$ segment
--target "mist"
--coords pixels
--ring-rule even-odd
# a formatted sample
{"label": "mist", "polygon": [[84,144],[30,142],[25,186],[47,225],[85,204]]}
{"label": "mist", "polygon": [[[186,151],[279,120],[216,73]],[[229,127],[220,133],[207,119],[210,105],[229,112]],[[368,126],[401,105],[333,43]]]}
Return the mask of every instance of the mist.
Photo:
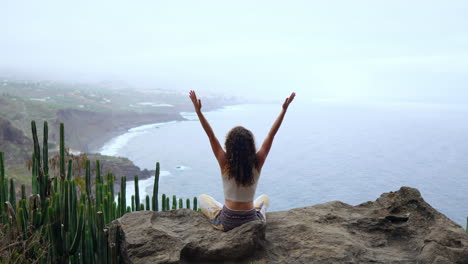
{"label": "mist", "polygon": [[136,88],[159,88],[221,93],[238,96],[262,98],[282,98],[294,90],[305,100],[312,98],[393,99],[468,102],[468,31],[468,1],[398,1],[386,2],[370,1],[331,1],[323,2],[301,1],[238,1],[234,2],[212,1],[81,1],[74,3],[59,1],[1,1],[0,32],[0,74],[32,76],[38,78],[74,81],[123,81]]}

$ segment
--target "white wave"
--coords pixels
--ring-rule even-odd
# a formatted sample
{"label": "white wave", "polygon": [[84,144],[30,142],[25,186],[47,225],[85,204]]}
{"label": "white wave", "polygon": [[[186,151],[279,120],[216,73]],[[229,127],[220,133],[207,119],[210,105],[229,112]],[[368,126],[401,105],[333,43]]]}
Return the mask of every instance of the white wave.
{"label": "white wave", "polygon": [[179,114],[184,118],[188,120],[194,121],[192,120],[198,120],[197,114],[194,112],[180,112]]}
{"label": "white wave", "polygon": [[[209,115],[213,113],[218,113],[226,111],[236,111],[243,110],[245,109],[245,105],[228,105],[212,111],[204,112],[205,114]],[[184,118],[191,121],[198,120],[198,117],[196,113],[194,112],[180,112],[179,114]]]}
{"label": "white wave", "polygon": [[178,121],[170,121],[168,122],[163,122],[144,125],[129,129],[126,133],[125,133],[112,139],[106,143],[104,145],[99,151],[100,154],[110,156],[118,156],[119,150],[123,148],[131,139],[138,135],[140,135],[148,132],[149,130],[154,129],[159,127],[177,122]]}
{"label": "white wave", "polygon": [[180,165],[179,165],[175,167],[175,169],[180,171],[189,170],[190,168],[191,167]]}

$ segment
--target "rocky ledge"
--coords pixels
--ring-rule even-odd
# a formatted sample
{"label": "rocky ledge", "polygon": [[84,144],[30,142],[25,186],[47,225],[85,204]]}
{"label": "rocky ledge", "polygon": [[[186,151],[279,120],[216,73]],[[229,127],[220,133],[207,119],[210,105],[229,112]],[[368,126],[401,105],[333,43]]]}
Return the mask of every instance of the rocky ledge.
{"label": "rocky ledge", "polygon": [[118,229],[120,240],[119,246],[125,263],[319,263],[468,263],[468,234],[458,225],[426,203],[417,189],[403,187],[396,192],[384,193],[375,201],[353,206],[338,201],[285,211],[267,213],[267,225],[259,221],[251,222],[227,232],[214,230],[202,213],[184,209],[162,212],[143,211],[127,214],[123,217],[114,221],[112,227]]}

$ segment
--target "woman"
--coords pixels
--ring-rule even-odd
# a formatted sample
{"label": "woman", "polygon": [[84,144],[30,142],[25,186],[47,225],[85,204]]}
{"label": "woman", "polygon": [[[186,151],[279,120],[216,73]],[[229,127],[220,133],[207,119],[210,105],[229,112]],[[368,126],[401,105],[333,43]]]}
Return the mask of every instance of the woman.
{"label": "woman", "polygon": [[201,111],[202,104],[200,99],[198,99],[194,91],[190,91],[190,97],[202,126],[208,137],[214,154],[219,164],[222,176],[224,190],[225,206],[203,193],[199,198],[201,211],[208,217],[214,228],[225,231],[228,231],[249,221],[258,220],[266,221],[266,210],[269,205],[269,199],[267,195],[262,195],[255,200],[253,200],[262,168],[267,157],[275,136],[283,120],[289,105],[295,97],[295,93],[293,93],[284,101],[281,112],[269,132],[258,153],[255,147],[254,136],[250,131],[240,126],[235,127],[227,134],[225,145],[226,151],[223,150],[211,127]]}

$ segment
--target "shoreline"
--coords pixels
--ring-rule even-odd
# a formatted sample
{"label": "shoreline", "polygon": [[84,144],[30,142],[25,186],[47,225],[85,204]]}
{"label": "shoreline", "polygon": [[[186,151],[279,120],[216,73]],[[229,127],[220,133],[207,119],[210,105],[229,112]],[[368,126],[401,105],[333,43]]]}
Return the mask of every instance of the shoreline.
{"label": "shoreline", "polygon": [[171,122],[182,121],[187,120],[179,114],[172,116],[166,116],[158,118],[156,117],[151,121],[153,122],[147,120],[147,118],[142,118],[141,120],[132,122],[122,125],[118,125],[114,126],[106,133],[101,134],[97,137],[90,139],[87,145],[88,152],[93,153],[100,153],[100,152],[104,146],[114,139],[127,133],[132,129],[148,125],[154,124]]}
{"label": "shoreline", "polygon": [[[151,126],[160,124],[163,125],[167,123],[173,122],[184,121],[188,121],[192,120],[185,117],[184,116],[185,113],[193,113],[192,108],[182,107],[174,107],[172,112],[160,113],[153,113],[145,115],[140,113],[136,113],[131,116],[138,119],[139,115],[143,117],[137,120],[140,121],[133,120],[120,125],[113,125],[110,130],[110,132],[108,128],[106,133],[101,134],[96,138],[91,137],[86,147],[87,151],[82,151],[84,152],[99,153],[105,145],[109,143],[116,138],[134,130],[147,126]],[[210,105],[204,106],[204,111],[207,112],[219,110],[223,109],[226,107],[233,106],[230,104],[223,105]],[[152,118],[148,118],[149,115]]]}
{"label": "shoreline", "polygon": [[120,133],[120,135],[113,137],[105,143],[102,147],[95,151],[96,152],[102,155],[108,156],[112,156],[116,157],[119,155],[116,155],[117,151],[128,143],[129,140],[140,133],[144,132],[147,129],[151,128],[155,128],[169,124],[176,123],[174,122],[184,121],[188,119],[183,119],[181,120],[174,120],[163,122],[154,123],[146,124],[128,129],[125,133]]}
{"label": "shoreline", "polygon": [[[193,121],[191,113],[195,113],[192,111],[186,111],[190,109],[181,108],[178,113],[171,113],[171,115],[166,115],[162,118],[156,119],[152,122],[147,122],[141,121],[128,123],[123,126],[119,126],[118,129],[113,129],[113,131],[91,141],[88,146],[95,146],[88,152],[108,156],[126,158],[125,156],[117,155],[117,151],[126,144],[128,140],[150,128],[162,126],[182,121]],[[148,175],[139,174],[141,180],[148,180],[154,177],[154,168],[142,168],[136,165],[133,160],[129,160],[141,171],[147,170],[151,173]],[[205,112],[221,110],[225,108],[234,105],[228,104],[230,105],[216,106],[205,106]],[[132,179],[128,181],[133,183]],[[165,174],[162,170],[161,174]],[[145,186],[140,186],[145,188]]]}

